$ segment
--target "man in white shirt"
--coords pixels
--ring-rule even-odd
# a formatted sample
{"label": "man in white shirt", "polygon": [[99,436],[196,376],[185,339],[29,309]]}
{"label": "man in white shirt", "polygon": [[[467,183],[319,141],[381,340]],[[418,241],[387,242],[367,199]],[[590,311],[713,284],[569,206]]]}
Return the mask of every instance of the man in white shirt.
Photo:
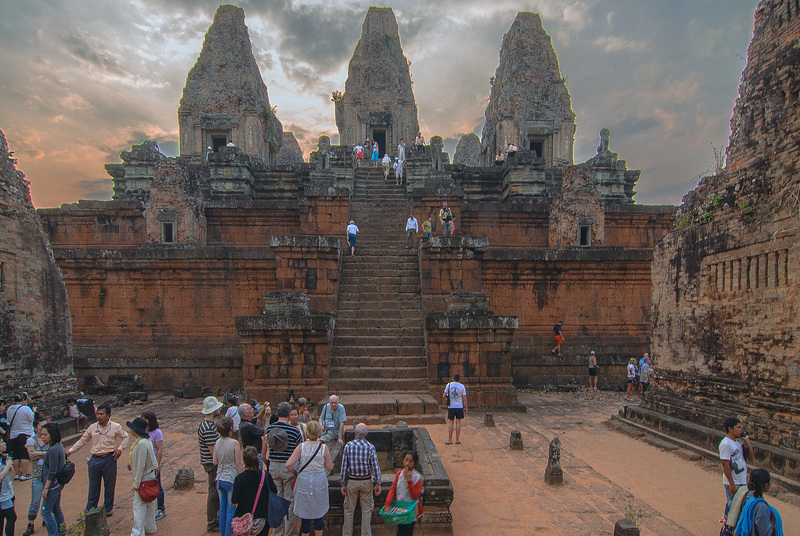
{"label": "man in white shirt", "polygon": [[[719,455],[723,470],[723,483],[726,494],[726,504],[723,517],[720,521],[724,523],[729,511],[733,497],[740,486],[747,486],[747,465],[746,460],[754,459],[754,451],[747,434],[742,431],[742,425],[738,419],[731,417],[724,420],[724,427],[726,435],[719,444]],[[746,444],[747,450],[746,456],[743,448]]]}
{"label": "man in white shirt", "polygon": [[414,249],[415,236],[419,231],[418,222],[412,212],[409,217],[407,221],[405,229],[407,233],[407,249]]}
{"label": "man in white shirt", "polygon": [[31,480],[29,455],[26,446],[27,439],[33,436],[35,432],[33,428],[34,412],[28,405],[28,396],[26,392],[15,396],[15,403],[8,408],[6,413],[9,423],[11,423],[9,431],[9,441],[7,447],[7,452],[13,459],[13,463],[15,474],[19,476],[19,480]]}
{"label": "man in white shirt", "polygon": [[460,373],[455,373],[452,382],[448,383],[443,394],[443,401],[448,407],[448,415],[447,419],[448,427],[448,441],[444,444],[448,445],[452,444],[453,431],[455,427],[456,444],[460,444],[461,421],[464,417],[467,410],[467,403],[466,390],[463,384],[459,383],[460,377]]}
{"label": "man in white shirt", "polygon": [[354,256],[354,251],[356,244],[356,236],[359,231],[358,227],[354,224],[354,220],[350,220],[349,224],[347,227],[347,232],[348,242],[351,248],[351,256]]}
{"label": "man in white shirt", "polygon": [[403,168],[404,162],[397,157],[396,158],[393,166],[395,173],[396,185],[400,185],[402,181]]}

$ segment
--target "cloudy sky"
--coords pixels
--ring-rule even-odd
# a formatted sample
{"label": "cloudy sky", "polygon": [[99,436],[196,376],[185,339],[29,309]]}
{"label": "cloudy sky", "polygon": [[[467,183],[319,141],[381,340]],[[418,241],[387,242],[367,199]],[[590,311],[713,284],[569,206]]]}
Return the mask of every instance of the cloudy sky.
{"label": "cloudy sky", "polygon": [[[460,136],[471,131],[479,134],[502,39],[518,11],[539,11],[556,51],[577,118],[575,162],[594,156],[600,128],[611,128],[611,149],[627,160],[629,169],[642,169],[636,202],[655,204],[677,203],[714,164],[713,149],[726,147],[731,113],[751,34],[756,0],[410,0],[391,3],[398,20],[402,46],[410,61],[423,135],[444,137],[451,155]],[[113,191],[103,164],[120,161],[119,153],[146,138],[157,138],[163,153],[178,154],[177,108],[188,71],[195,63],[218,2],[199,0],[0,0],[0,125],[31,184],[34,202],[39,207],[52,207],[82,199],[109,199]],[[302,0],[241,1],[259,67],[280,120],[299,139],[306,158],[319,134],[336,134],[331,90],[343,90],[347,69],[369,2]]]}

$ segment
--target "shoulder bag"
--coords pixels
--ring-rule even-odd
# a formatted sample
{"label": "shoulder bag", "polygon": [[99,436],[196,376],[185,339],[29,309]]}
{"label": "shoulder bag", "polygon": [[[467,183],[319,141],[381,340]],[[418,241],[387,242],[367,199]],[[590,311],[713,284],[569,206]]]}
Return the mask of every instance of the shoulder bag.
{"label": "shoulder bag", "polygon": [[297,479],[299,475],[313,460],[319,452],[324,442],[320,441],[317,448],[314,453],[309,459],[300,469],[297,474],[292,481],[292,489],[294,490]]}
{"label": "shoulder bag", "polygon": [[247,513],[240,517],[234,517],[232,520],[232,534],[236,536],[257,536],[263,530],[266,520],[262,518],[255,519],[254,516],[256,508],[258,504],[266,475],[262,469],[262,475],[251,513]]}
{"label": "shoulder bag", "polygon": [[446,387],[445,391],[443,394],[442,401],[445,406],[449,407],[450,403],[449,398],[449,389],[450,383],[448,383]]}

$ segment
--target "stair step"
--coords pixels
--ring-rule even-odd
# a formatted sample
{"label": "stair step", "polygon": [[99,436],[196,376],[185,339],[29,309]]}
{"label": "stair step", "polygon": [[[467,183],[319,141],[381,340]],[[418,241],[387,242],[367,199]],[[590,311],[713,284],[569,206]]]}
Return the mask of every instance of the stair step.
{"label": "stair step", "polygon": [[391,337],[389,336],[406,337],[424,337],[421,321],[419,326],[396,328],[362,327],[349,327],[343,326],[337,320],[334,337],[373,337],[378,336]]}
{"label": "stair step", "polygon": [[415,369],[406,367],[367,367],[352,368],[340,367],[331,370],[330,379],[350,378],[391,379],[415,379],[427,381],[427,373],[425,368],[419,368]]}
{"label": "stair step", "polygon": [[420,336],[396,336],[390,335],[368,336],[340,336],[337,331],[334,335],[332,345],[335,348],[348,347],[381,347],[385,346],[398,347],[417,348],[421,349],[424,348],[424,337]]}
{"label": "stair step", "polygon": [[331,378],[328,383],[329,389],[335,392],[347,389],[357,391],[406,391],[411,392],[424,390],[428,385],[427,379],[389,379],[383,378],[379,379],[358,377],[360,378]]}
{"label": "stair step", "polygon": [[332,355],[330,359],[331,373],[333,373],[333,369],[341,367],[343,368],[380,367],[397,368],[401,367],[416,368],[423,368],[427,366],[427,359],[424,357],[409,357],[405,356],[397,357],[370,357],[340,356]]}
{"label": "stair step", "polygon": [[415,315],[404,314],[403,312],[390,310],[380,312],[355,310],[337,311],[336,328],[345,327],[382,328],[384,329],[399,328],[415,328],[422,327],[422,319]]}
{"label": "stair step", "polygon": [[331,350],[333,355],[359,357],[357,356],[370,357],[402,357],[406,356],[415,357],[425,356],[424,345],[414,346],[391,346],[387,347],[381,346],[351,346],[343,345],[341,346],[333,346]]}

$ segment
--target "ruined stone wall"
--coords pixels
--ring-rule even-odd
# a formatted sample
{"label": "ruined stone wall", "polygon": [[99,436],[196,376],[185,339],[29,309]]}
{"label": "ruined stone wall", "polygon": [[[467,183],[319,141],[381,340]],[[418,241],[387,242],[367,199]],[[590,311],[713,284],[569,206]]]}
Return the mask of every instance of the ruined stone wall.
{"label": "ruined stone wall", "polygon": [[84,375],[97,375],[103,379],[110,374],[140,374],[148,389],[167,389],[181,386],[184,381],[192,380],[201,385],[224,389],[241,387],[241,349],[234,325],[235,316],[252,314],[260,309],[263,294],[276,288],[274,255],[266,249],[209,248],[199,250],[155,248],[110,251],[102,250],[56,250],[56,258],[63,271],[71,306],[75,312],[73,332],[76,376],[82,383]]}
{"label": "ruined stone wall", "polygon": [[37,211],[53,247],[74,248],[87,248],[121,249],[139,246],[146,242],[147,236],[142,203],[137,201],[86,201],[82,200],[74,204],[63,204],[61,208],[41,209]]}
{"label": "ruined stone wall", "polygon": [[35,397],[74,391],[75,381],[72,368],[71,325],[66,291],[60,270],[54,261],[52,249],[31,201],[29,186],[22,172],[16,169],[16,161],[9,149],[4,134],[0,130],[0,370],[3,378],[0,388],[5,396],[25,390]]}
{"label": "ruined stone wall", "polygon": [[755,440],[800,454],[798,398],[800,394],[800,362],[796,337],[798,330],[798,266],[800,222],[797,197],[800,187],[800,149],[796,143],[800,127],[800,113],[797,102],[800,86],[800,11],[794,2],[764,0],[756,10],[754,35],[731,124],[732,132],[726,169],[703,180],[695,191],[688,193],[679,209],[676,227],[656,248],[653,265],[653,349],[659,382],[646,402],[647,408],[716,429],[728,415],[743,419]]}

